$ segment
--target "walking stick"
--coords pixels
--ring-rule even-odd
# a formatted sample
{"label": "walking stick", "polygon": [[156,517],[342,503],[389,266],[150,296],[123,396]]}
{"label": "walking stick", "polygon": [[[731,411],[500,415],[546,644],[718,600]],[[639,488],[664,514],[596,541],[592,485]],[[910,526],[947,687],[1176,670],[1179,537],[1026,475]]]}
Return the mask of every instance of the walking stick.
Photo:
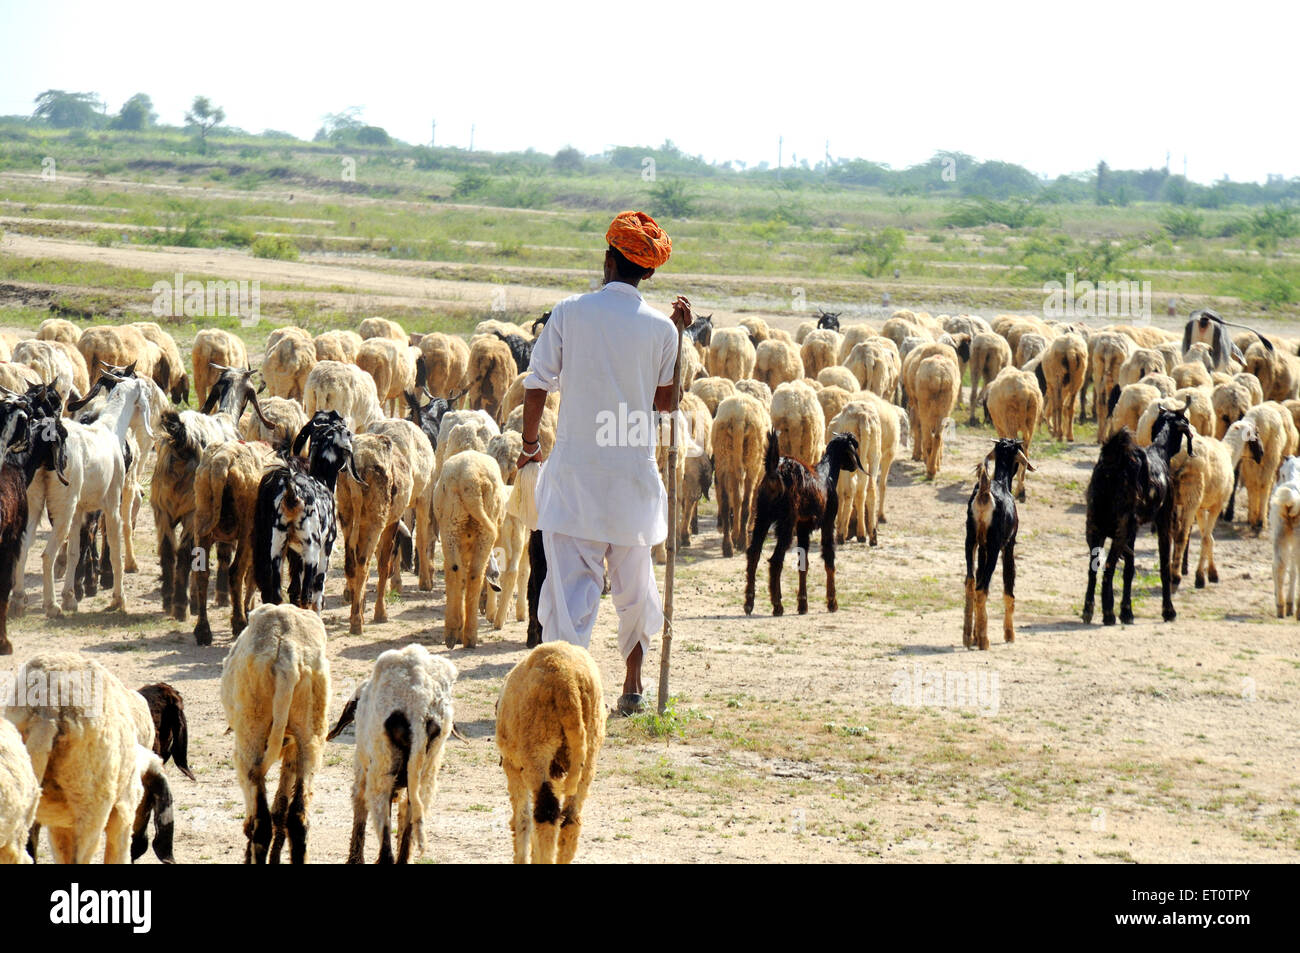
{"label": "walking stick", "polygon": [[677,331],[677,350],[674,374],[674,386],[672,408],[670,420],[670,444],[668,454],[668,468],[666,484],[668,520],[663,608],[664,618],[661,646],[662,651],[657,701],[657,711],[660,716],[664,715],[669,694],[670,657],[673,633],[673,600],[677,538],[676,506],[677,502],[678,412],[681,393],[681,372],[683,337],[683,325],[675,320]]}

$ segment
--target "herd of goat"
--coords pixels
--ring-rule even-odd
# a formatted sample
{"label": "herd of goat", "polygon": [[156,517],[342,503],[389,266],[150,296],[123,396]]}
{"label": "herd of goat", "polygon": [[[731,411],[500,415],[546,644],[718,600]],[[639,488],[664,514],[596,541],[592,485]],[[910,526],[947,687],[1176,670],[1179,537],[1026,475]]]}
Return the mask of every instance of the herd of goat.
{"label": "herd of goat", "polygon": [[[533,650],[508,676],[498,708],[497,740],[509,789],[516,860],[572,860],[605,720],[599,671],[585,651],[541,642],[535,607],[545,564],[535,517],[536,463],[516,470],[522,444],[523,377],[545,316],[528,327],[485,320],[467,341],[451,334],[411,334],[385,318],[314,336],[294,326],[273,331],[256,371],[237,335],[206,328],[193,341],[190,378],[173,339],[155,323],[85,329],[53,318],[29,341],[0,340],[0,593],[0,655],[14,652],[6,621],[24,612],[26,556],[45,517],[51,528],[41,560],[43,612],[55,618],[101,587],[113,589],[109,609],[125,608],[123,574],[137,571],[131,542],[146,483],[157,535],[162,610],[181,622],[193,613],[198,645],[214,642],[207,609],[211,561],[216,560],[215,604],[229,606],[233,642],[222,669],[221,698],[234,737],[236,774],[245,793],[246,861],[305,861],[311,784],[326,742],[354,722],[357,738],[350,862],[361,861],[368,822],[379,834],[379,860],[404,862],[423,847],[423,821],[453,722],[454,664],[417,644],[383,654],[328,733],[329,666],[321,614],[332,553],[341,535],[350,632],[364,631],[371,560],[378,564],[373,622],[385,622],[388,586],[400,592],[404,570],[433,590],[436,543],[443,547],[445,645],[475,646],[479,615],[502,628],[512,602]],[[987,596],[999,559],[1003,565],[1004,640],[1014,641],[1015,547],[1033,441],[1041,425],[1056,439],[1072,440],[1074,420],[1096,419],[1100,452],[1087,492],[1088,581],[1083,618],[1092,621],[1097,573],[1101,572],[1103,622],[1115,624],[1113,573],[1125,561],[1118,622],[1131,623],[1136,532],[1148,524],[1158,538],[1163,619],[1170,620],[1194,525],[1203,539],[1195,585],[1217,582],[1212,531],[1244,483],[1251,526],[1273,532],[1278,615],[1300,611],[1300,429],[1300,342],[1229,332],[1218,314],[1198,311],[1178,336],[1148,325],[1096,329],[1020,315],[938,315],[898,310],[878,328],[823,312],[792,335],[755,317],[716,330],[706,315],[684,331],[675,545],[690,546],[701,502],[715,488],[722,555],[746,550],[745,613],[754,611],[757,566],[769,534],[776,538],[768,573],[772,613],[781,615],[783,557],[798,546],[798,612],[808,612],[807,555],[818,532],[829,611],[836,611],[835,546],[854,540],[876,546],[891,466],[906,445],[934,478],[967,380],[971,423],[980,408],[1000,437],[978,466],[967,506],[964,646],[987,650]],[[189,776],[183,699],[163,682],[132,693],[100,663],[73,652],[32,655],[21,672],[84,672],[103,688],[102,712],[11,703],[0,723],[0,863],[35,856],[39,825],[46,824],[56,861],[88,862],[106,833],[108,862],[142,855],[151,817],[159,859],[171,861],[171,801],[161,763],[169,757]],[[542,410],[542,455],[555,446],[559,393]],[[268,801],[264,775],[279,763],[279,791]],[[672,456],[661,438],[655,450],[664,476]],[[399,804],[396,852],[391,843],[392,804]]]}

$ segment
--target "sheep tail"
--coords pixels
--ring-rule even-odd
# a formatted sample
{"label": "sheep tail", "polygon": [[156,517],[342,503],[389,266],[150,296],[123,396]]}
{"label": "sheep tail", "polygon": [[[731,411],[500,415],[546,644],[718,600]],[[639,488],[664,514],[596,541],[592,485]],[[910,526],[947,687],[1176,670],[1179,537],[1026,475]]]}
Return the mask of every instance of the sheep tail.
{"label": "sheep tail", "polygon": [[274,668],[275,688],[272,705],[272,723],[262,761],[263,776],[280,758],[291,707],[296,681],[288,666],[289,659],[279,658]]}
{"label": "sheep tail", "polygon": [[562,742],[561,746],[554,756],[548,772],[551,779],[558,779],[572,772],[581,773],[587,753],[587,732],[584,717],[584,699],[575,685],[568,700],[555,699],[560,703]]}
{"label": "sheep tail", "polygon": [[43,785],[46,768],[58,733],[58,727],[52,718],[38,718],[33,721],[25,739],[25,743],[32,765],[33,771],[38,781]]}

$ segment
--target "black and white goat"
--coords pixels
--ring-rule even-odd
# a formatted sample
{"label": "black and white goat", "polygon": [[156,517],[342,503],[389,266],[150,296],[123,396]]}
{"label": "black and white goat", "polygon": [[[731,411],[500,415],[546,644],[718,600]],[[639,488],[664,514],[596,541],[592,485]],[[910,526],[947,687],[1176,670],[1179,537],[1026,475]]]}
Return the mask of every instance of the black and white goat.
{"label": "black and white goat", "polygon": [[[322,609],[325,578],[337,533],[335,491],[339,471],[346,465],[353,480],[365,487],[352,459],[352,435],[344,418],[335,411],[317,411],[295,438],[283,465],[267,470],[259,485],[254,524],[254,575],[264,604],[281,604],[281,566],[286,557],[289,565],[289,602],[301,608]],[[308,448],[306,460],[299,456],[305,444]]]}
{"label": "black and white goat", "polygon": [[1162,618],[1171,622],[1177,617],[1171,598],[1171,554],[1173,546],[1175,502],[1168,463],[1185,439],[1189,456],[1193,456],[1193,430],[1186,417],[1186,404],[1179,410],[1162,410],[1153,425],[1152,442],[1146,449],[1138,446],[1132,432],[1123,427],[1104,443],[1087,490],[1086,538],[1090,556],[1088,579],[1082,618],[1085,623],[1092,622],[1096,579],[1106,538],[1113,540],[1106,558],[1102,587],[1103,624],[1115,625],[1113,582],[1115,567],[1121,555],[1124,559],[1123,591],[1119,622],[1132,624],[1131,587],[1134,571],[1134,547],[1139,525],[1150,523],[1157,537],[1162,591]]}
{"label": "black and white goat", "polygon": [[713,314],[697,316],[692,324],[685,328],[683,332],[684,337],[703,348],[708,348],[711,343],[712,334],[714,329],[712,321]]}
{"label": "black and white goat", "polygon": [[780,578],[785,555],[793,539],[797,540],[799,578],[798,613],[807,613],[807,575],[811,534],[814,528],[821,528],[821,556],[826,568],[828,611],[835,612],[838,606],[835,590],[835,525],[839,502],[836,488],[841,471],[862,470],[856,437],[848,433],[836,433],[828,443],[822,458],[814,470],[794,458],[780,456],[776,430],[770,432],[763,478],[755,490],[754,501],[755,520],[747,554],[747,570],[744,607],[746,614],[752,613],[755,599],[755,574],[769,528],[775,524],[775,547],[769,562],[769,587],[774,616],[783,614]]}
{"label": "black and white goat", "polygon": [[[1023,442],[1013,438],[1002,438],[994,441],[994,447],[976,469],[976,483],[968,500],[965,549],[966,565],[963,643],[966,648],[989,649],[987,629],[987,601],[991,580],[1000,554],[1003,562],[1004,642],[1014,642],[1014,622],[1015,546],[1018,529],[1018,515],[1012,482],[1022,463],[1029,472],[1034,470],[1023,451]],[[990,478],[988,462],[993,461],[994,469]]]}

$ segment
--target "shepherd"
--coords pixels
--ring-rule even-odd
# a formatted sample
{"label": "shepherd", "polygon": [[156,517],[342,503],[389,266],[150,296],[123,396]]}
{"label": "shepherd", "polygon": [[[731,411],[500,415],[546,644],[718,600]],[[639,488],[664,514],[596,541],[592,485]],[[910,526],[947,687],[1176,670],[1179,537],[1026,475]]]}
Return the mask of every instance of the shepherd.
{"label": "shepherd", "polygon": [[540,472],[536,492],[538,524],[547,566],[537,606],[543,641],[565,641],[589,649],[607,566],[612,600],[618,615],[618,644],[627,669],[617,710],[625,716],[645,710],[641,666],[653,634],[665,625],[664,608],[654,578],[651,548],[668,537],[668,496],[656,466],[655,441],[660,428],[623,430],[611,441],[607,419],[650,419],[652,410],[673,414],[677,408],[677,364],[682,330],[693,322],[689,300],[679,296],[673,302],[671,318],[645,304],[638,287],[668,261],[672,240],[647,213],[629,210],[618,215],[607,230],[603,288],[567,298],[555,306],[534,346],[524,388],[523,449],[517,465],[543,460],[538,429],[548,392],[562,392],[555,445]]}

